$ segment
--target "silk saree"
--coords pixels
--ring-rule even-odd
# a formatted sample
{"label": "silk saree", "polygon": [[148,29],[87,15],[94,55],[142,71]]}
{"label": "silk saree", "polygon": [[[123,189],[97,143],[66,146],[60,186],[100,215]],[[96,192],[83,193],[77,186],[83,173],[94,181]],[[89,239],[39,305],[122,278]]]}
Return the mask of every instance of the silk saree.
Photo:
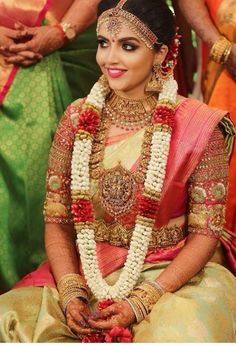
{"label": "silk saree", "polygon": [[[204,101],[212,107],[217,107],[226,110],[230,113],[234,126],[236,123],[236,106],[235,102],[236,82],[223,66],[216,63],[208,58],[209,54],[207,47],[204,44],[203,49],[203,69],[204,73],[203,78],[203,91]],[[232,42],[236,43],[236,5],[235,1],[227,0],[207,0],[206,3],[211,17],[219,32]],[[229,184],[228,201],[226,213],[226,229],[235,236],[236,232],[236,146],[231,158],[230,169]]]}
{"label": "silk saree", "polygon": [[[0,264],[0,291],[11,288],[21,277],[38,266],[45,257],[43,236],[44,224],[42,211],[45,194],[45,181],[49,151],[58,122],[66,107],[72,99],[72,94],[80,97],[85,95],[98,76],[95,60],[96,40],[96,35],[94,25],[60,52],[56,52],[44,58],[39,64],[26,68],[21,68],[11,65],[6,65],[2,56],[0,54],[0,71],[1,75],[0,86],[0,223],[0,245],[1,249]],[[0,25],[14,29],[15,22],[20,22],[30,27],[57,23],[71,5],[72,0],[57,2],[50,0],[40,0],[36,2],[27,0],[16,1],[0,0]]]}
{"label": "silk saree", "polygon": [[[135,342],[231,342],[236,341],[235,335],[236,313],[236,280],[232,273],[223,266],[223,255],[220,245],[214,257],[205,267],[186,284],[174,293],[165,293],[154,307],[151,313],[139,325],[133,324],[132,331]],[[219,111],[208,112],[206,106],[202,106],[198,101],[186,100],[177,108],[180,118],[188,123],[189,119],[186,113],[194,120],[194,127],[199,126],[203,118],[206,125],[204,135],[201,139],[193,132],[190,141],[189,132],[185,133],[185,127],[177,125],[174,140],[180,152],[172,150],[173,156],[169,163],[168,174],[165,187],[166,203],[170,206],[170,195],[172,195],[172,208],[166,215],[165,208],[160,218],[163,225],[168,219],[167,226],[156,230],[156,235],[161,234],[160,238],[151,239],[155,244],[154,248],[150,248],[146,258],[140,278],[140,282],[145,279],[154,280],[185,245],[186,235],[180,232],[175,233],[177,229],[191,229],[191,224],[186,218],[187,208],[187,192],[185,180],[201,158],[205,150],[209,136],[213,138],[210,147],[210,151],[217,150],[217,160],[213,160],[211,176],[224,181],[227,164],[222,155],[222,148],[219,144],[219,133],[212,136],[213,127],[222,119],[224,113]],[[79,342],[78,337],[70,331],[66,324],[65,318],[60,307],[58,294],[55,282],[47,262],[41,265],[35,272],[29,274],[18,283],[15,288],[0,297],[0,342]],[[65,117],[62,121],[54,141],[49,163],[48,190],[46,201],[45,217],[47,222],[70,222],[70,213],[67,207],[68,199],[65,194],[64,183],[60,184],[60,173],[66,174],[65,166],[54,165],[56,159],[55,150],[59,144],[59,139],[63,138],[67,148],[71,147],[70,141],[69,118]],[[97,251],[100,269],[109,284],[113,284],[118,278],[127,255],[127,242],[128,234],[122,238],[122,227],[112,232],[96,233],[97,241]],[[106,145],[103,163],[106,169],[111,169],[119,162],[128,169],[135,171],[139,160],[144,131],[126,133],[108,138]],[[93,182],[93,199],[95,207],[96,219],[108,221],[103,211],[96,202],[98,198],[97,191],[97,183]],[[180,162],[185,154],[188,159],[188,164],[185,169],[179,170]],[[171,184],[172,179],[178,178],[181,173],[182,184]],[[131,215],[123,221],[127,224],[132,223],[133,216]],[[215,197],[218,201],[225,196],[222,192]],[[95,310],[96,300],[92,297],[91,306]],[[173,188],[178,198],[173,202]],[[183,139],[184,133],[189,139],[189,144]],[[202,171],[197,173],[198,177],[203,175]],[[174,225],[175,232],[170,231]],[[207,159],[210,152],[205,153]],[[69,160],[66,154],[64,160]]]}

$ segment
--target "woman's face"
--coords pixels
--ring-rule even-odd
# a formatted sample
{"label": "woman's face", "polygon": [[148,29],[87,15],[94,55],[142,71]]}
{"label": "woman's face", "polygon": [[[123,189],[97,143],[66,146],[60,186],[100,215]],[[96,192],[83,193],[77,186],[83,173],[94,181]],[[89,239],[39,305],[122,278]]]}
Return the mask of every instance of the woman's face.
{"label": "woman's face", "polygon": [[145,44],[124,24],[118,34],[114,37],[108,32],[106,23],[104,23],[99,27],[98,38],[98,47],[96,59],[103,73],[107,77],[110,88],[114,90],[118,95],[127,97],[128,98],[139,98],[144,96],[145,92],[145,87],[151,78],[153,63],[161,63],[164,59],[166,52],[163,53],[163,48],[158,53],[154,50],[147,48]]}

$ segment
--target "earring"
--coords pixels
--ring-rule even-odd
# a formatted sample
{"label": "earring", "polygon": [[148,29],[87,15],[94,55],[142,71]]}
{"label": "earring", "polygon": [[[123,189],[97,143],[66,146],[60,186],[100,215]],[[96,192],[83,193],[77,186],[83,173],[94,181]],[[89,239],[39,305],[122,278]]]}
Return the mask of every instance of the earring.
{"label": "earring", "polygon": [[161,65],[157,64],[154,64],[152,70],[152,75],[151,79],[146,86],[145,91],[148,92],[160,93],[162,89],[164,81],[161,77],[160,68],[161,70]]}
{"label": "earring", "polygon": [[102,74],[99,79],[98,82],[102,84],[100,85],[104,85],[102,86],[106,88],[105,89],[109,90],[110,89],[108,81],[104,74]]}

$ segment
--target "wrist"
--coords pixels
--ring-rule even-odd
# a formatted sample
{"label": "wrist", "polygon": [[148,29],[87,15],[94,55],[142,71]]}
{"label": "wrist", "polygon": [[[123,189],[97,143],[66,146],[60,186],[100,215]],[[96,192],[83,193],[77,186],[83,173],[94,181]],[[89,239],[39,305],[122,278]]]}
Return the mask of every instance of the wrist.
{"label": "wrist", "polygon": [[128,298],[125,299],[129,304],[135,316],[137,324],[138,323],[140,323],[151,311],[153,307],[161,297],[164,293],[164,291],[157,282],[153,281],[144,281],[141,285],[137,286],[131,293]]}
{"label": "wrist", "polygon": [[63,45],[69,42],[68,41],[68,40],[60,24],[58,23],[54,25],[53,24],[53,28],[57,29],[58,35],[59,33],[62,40],[63,44]]}
{"label": "wrist", "polygon": [[64,43],[67,43],[73,40],[76,36],[76,31],[73,25],[70,23],[62,21],[62,22],[55,24],[54,27],[56,27],[60,33],[64,41]]}
{"label": "wrist", "polygon": [[226,64],[229,58],[233,44],[227,38],[222,35],[214,42],[210,51],[210,58],[215,62],[222,65]]}
{"label": "wrist", "polygon": [[88,287],[80,275],[78,274],[70,273],[72,274],[67,274],[62,277],[58,282],[57,284],[57,288],[59,293],[60,303],[62,310],[65,312],[68,305],[71,300],[75,298],[81,299],[84,302],[88,303],[90,295],[90,291]]}

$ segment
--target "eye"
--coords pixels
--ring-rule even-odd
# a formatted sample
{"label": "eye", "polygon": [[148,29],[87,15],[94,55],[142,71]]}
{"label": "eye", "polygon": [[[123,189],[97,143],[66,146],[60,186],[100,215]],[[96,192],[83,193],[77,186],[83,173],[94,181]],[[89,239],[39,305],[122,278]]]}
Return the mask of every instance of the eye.
{"label": "eye", "polygon": [[132,43],[123,43],[122,48],[127,51],[135,51],[138,47],[138,46]]}
{"label": "eye", "polygon": [[102,48],[104,48],[108,47],[108,42],[106,40],[102,39],[98,39],[98,45]]}

